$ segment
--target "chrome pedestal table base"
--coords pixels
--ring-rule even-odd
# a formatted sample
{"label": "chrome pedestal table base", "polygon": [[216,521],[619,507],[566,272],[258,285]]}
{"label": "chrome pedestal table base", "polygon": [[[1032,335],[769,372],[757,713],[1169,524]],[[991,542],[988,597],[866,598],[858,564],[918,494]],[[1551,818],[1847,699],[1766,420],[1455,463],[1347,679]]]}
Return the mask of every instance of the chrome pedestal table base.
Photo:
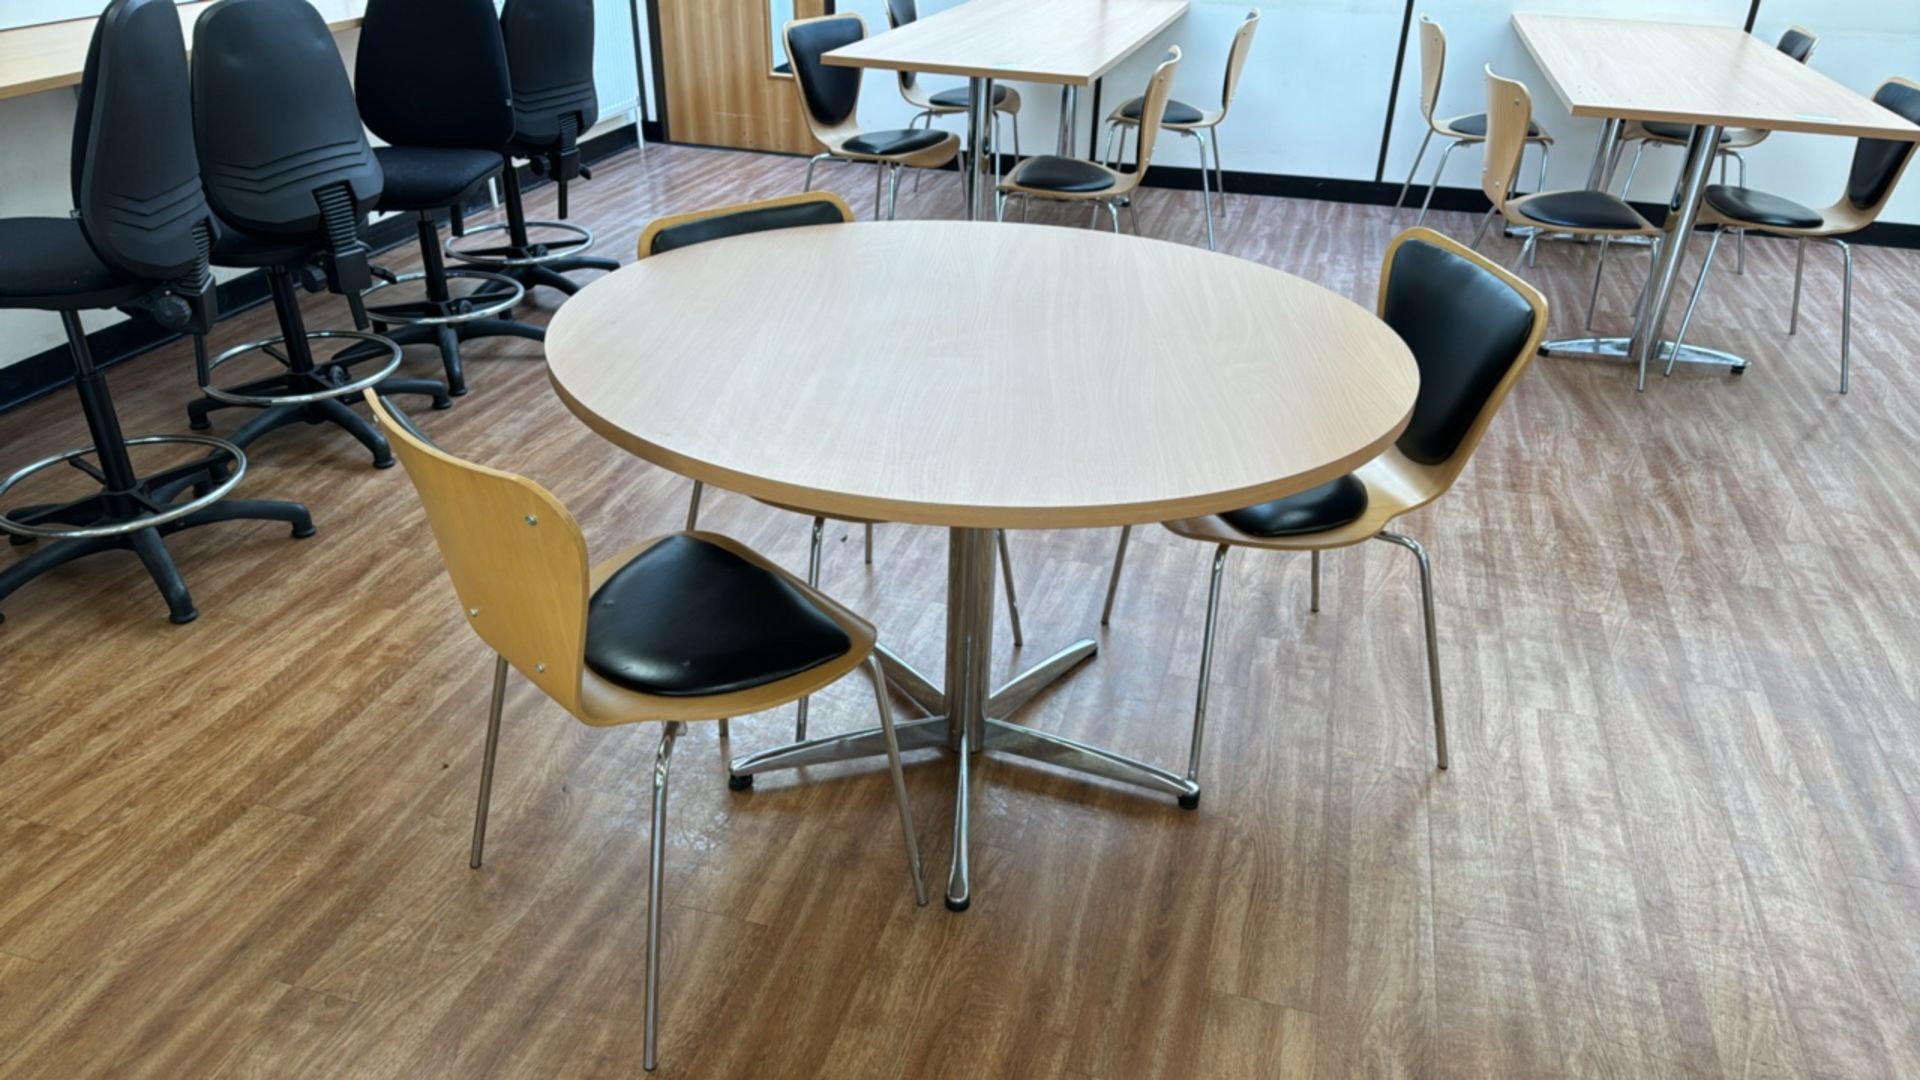
{"label": "chrome pedestal table base", "polygon": [[[1185,806],[1196,804],[1199,783],[1127,756],[1028,727],[1011,719],[1021,708],[1097,654],[1097,643],[1089,638],[1070,645],[995,690],[990,683],[994,618],[996,537],[993,529],[953,528],[950,532],[946,687],[944,691],[890,650],[878,649],[889,683],[932,717],[895,725],[901,751],[942,748],[955,753],[957,774],[952,858],[945,905],[952,911],[964,911],[970,905],[970,756],[984,749],[1025,758],[1180,798]],[[736,778],[833,762],[885,756],[883,735],[878,728],[780,746],[732,760],[730,770]]]}

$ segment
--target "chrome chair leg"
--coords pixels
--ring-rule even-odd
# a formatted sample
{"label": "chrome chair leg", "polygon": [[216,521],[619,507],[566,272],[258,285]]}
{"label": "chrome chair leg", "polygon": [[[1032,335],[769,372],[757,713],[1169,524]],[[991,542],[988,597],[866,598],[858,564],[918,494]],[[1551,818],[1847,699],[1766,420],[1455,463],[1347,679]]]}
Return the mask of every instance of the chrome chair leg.
{"label": "chrome chair leg", "polygon": [[1851,318],[1853,283],[1853,258],[1850,244],[1837,237],[1829,237],[1829,241],[1839,248],[1843,256],[1843,282],[1841,372],[1839,392],[1843,395],[1849,393],[1851,354]]}
{"label": "chrome chair leg", "polygon": [[1536,229],[1530,232],[1519,253],[1509,268],[1511,272],[1517,272],[1523,263],[1528,263],[1537,244],[1540,231]]}
{"label": "chrome chair leg", "polygon": [[876,181],[874,204],[874,221],[883,220],[883,193],[888,170],[885,162],[875,162],[876,171],[875,175]]}
{"label": "chrome chair leg", "polygon": [[1631,187],[1640,165],[1648,144],[1647,140],[1640,140],[1622,188],[1620,198],[1627,202]]}
{"label": "chrome chair leg", "polygon": [[647,938],[643,1069],[653,1071],[657,1064],[661,919],[663,906],[663,869],[665,850],[666,805],[671,757],[675,742],[686,726],[681,722],[669,722],[665,726],[653,768],[653,795],[647,907]]}
{"label": "chrome chair leg", "polygon": [[1109,201],[1103,204],[1108,212],[1114,234],[1122,235],[1118,206],[1115,202]]}
{"label": "chrome chair leg", "polygon": [[1393,207],[1397,211],[1403,208],[1412,183],[1415,176],[1434,135],[1433,129],[1429,127],[1421,142],[1398,197]]}
{"label": "chrome chair leg", "polygon": [[995,219],[996,223],[1004,222],[1004,213],[1005,207],[1008,197],[1007,193],[997,192],[995,196]]}
{"label": "chrome chair leg", "polygon": [[1318,550],[1311,551],[1310,576],[1310,613],[1316,614],[1320,612],[1321,606],[1321,580],[1322,552]]}
{"label": "chrome chair leg", "polygon": [[[1211,673],[1211,665],[1219,611],[1224,567],[1231,546],[1223,543],[1217,547],[1210,576],[1208,606],[1204,630],[1194,719],[1191,737],[1187,779],[1197,784],[1197,780],[1203,742],[1207,699]],[[1196,794],[1179,796],[1179,803],[1183,809],[1197,809],[1200,795]]]}
{"label": "chrome chair leg", "polygon": [[[1636,303],[1631,319],[1637,323],[1641,317],[1653,288],[1660,261],[1660,256],[1663,240],[1659,237],[1654,237],[1648,247],[1649,261],[1647,277]],[[1639,360],[1636,376],[1636,392],[1644,392],[1649,360],[1658,350],[1657,346],[1644,352]],[[1684,237],[1675,242],[1684,243]]]}
{"label": "chrome chair leg", "polygon": [[1481,223],[1476,232],[1470,247],[1476,249],[1483,240],[1488,230],[1498,214],[1498,207],[1491,207],[1482,218]]}
{"label": "chrome chair leg", "polygon": [[816,165],[823,160],[829,159],[832,155],[824,152],[811,157],[808,163],[805,182],[803,186],[803,192],[810,192]]}
{"label": "chrome chair leg", "polygon": [[1598,294],[1600,290],[1605,261],[1611,238],[1607,236],[1601,236],[1594,277],[1590,295],[1589,307],[1584,328],[1588,331],[1592,331],[1594,325]]}
{"label": "chrome chair leg", "polygon": [[1208,141],[1205,134],[1197,130],[1191,133],[1196,142],[1200,160],[1200,175],[1202,190],[1204,218],[1206,225],[1207,246],[1210,251],[1217,250],[1215,241],[1213,215],[1213,206],[1208,174],[1208,165],[1207,161]]}
{"label": "chrome chair leg", "polygon": [[697,527],[698,518],[703,492],[704,485],[702,481],[695,480],[693,485],[685,528],[688,531],[694,531]]}
{"label": "chrome chair leg", "polygon": [[1219,213],[1223,218],[1227,211],[1227,205],[1225,201],[1224,178],[1224,171],[1222,163],[1217,127],[1208,130],[1214,160],[1215,176],[1214,190],[1219,203]]}
{"label": "chrome chair leg", "polygon": [[1418,564],[1421,586],[1438,768],[1445,771],[1449,764],[1434,606],[1429,558],[1422,545],[1411,538],[1384,530],[1375,538],[1405,547],[1415,555]]}
{"label": "chrome chair leg", "polygon": [[[924,119],[926,128],[930,131],[934,119],[930,112],[924,110],[911,118],[907,130],[911,130]],[[925,170],[915,170],[912,193],[919,194],[922,176]]]}
{"label": "chrome chair leg", "polygon": [[1435,170],[1419,214],[1415,222],[1415,227],[1422,225],[1429,211],[1434,194],[1452,152],[1461,145],[1461,140],[1452,140],[1442,152]]}
{"label": "chrome chair leg", "polygon": [[1540,150],[1540,159],[1538,168],[1536,192],[1542,192],[1547,190],[1548,169],[1550,158],[1551,144],[1543,141],[1537,143]]}
{"label": "chrome chair leg", "polygon": [[899,174],[902,167],[896,163],[887,167],[888,185],[888,196],[887,221],[897,220],[897,209],[899,186]]}
{"label": "chrome chair leg", "polygon": [[1132,526],[1123,526],[1110,575],[1110,579],[1100,622],[1103,627],[1109,625],[1116,599],[1130,537]]}
{"label": "chrome chair leg", "polygon": [[[825,517],[815,516],[812,526],[807,581],[809,588],[818,588],[821,568]],[[795,742],[804,742],[807,736],[810,697],[801,697],[796,706]]]}
{"label": "chrome chair leg", "polygon": [[1689,303],[1671,347],[1663,375],[1670,377],[1674,369],[1715,259],[1718,248],[1725,235],[1724,228],[1716,228],[1708,249]]}
{"label": "chrome chair leg", "polygon": [[721,754],[723,771],[731,778],[730,725],[730,718],[719,718],[718,723],[718,732],[717,743]]}
{"label": "chrome chair leg", "polygon": [[893,786],[905,841],[911,879],[917,905],[926,906],[929,900],[924,871],[905,781],[895,726],[888,696],[886,676],[877,653],[870,653],[868,661]]}
{"label": "chrome chair leg", "polygon": [[1807,242],[1806,237],[1800,237],[1797,244],[1795,279],[1790,319],[1789,335],[1796,335],[1803,280],[1805,257]]}
{"label": "chrome chair leg", "polygon": [[484,843],[503,707],[505,690],[509,665],[504,656],[496,655],[486,737],[484,745],[481,776],[470,853],[470,868],[479,869],[482,865]]}
{"label": "chrome chair leg", "polygon": [[864,527],[864,561],[866,565],[871,566],[873,562],[873,547],[874,527],[872,523],[866,523]]}
{"label": "chrome chair leg", "polygon": [[1007,600],[1013,645],[1017,648],[1024,645],[1023,635],[1015,587],[1015,583],[1005,529],[995,530],[999,558]]}
{"label": "chrome chair leg", "polygon": [[[1737,250],[1736,275],[1745,276],[1747,249],[1747,230],[1741,230],[1737,236]],[[1736,151],[1722,151],[1727,156],[1732,157],[1738,165],[1739,187],[1743,190],[1747,188],[1747,166],[1743,155]]]}
{"label": "chrome chair leg", "polygon": [[1119,124],[1109,124],[1109,135],[1102,159],[1102,163],[1117,171],[1118,163],[1115,157],[1115,144],[1120,134],[1121,128]]}

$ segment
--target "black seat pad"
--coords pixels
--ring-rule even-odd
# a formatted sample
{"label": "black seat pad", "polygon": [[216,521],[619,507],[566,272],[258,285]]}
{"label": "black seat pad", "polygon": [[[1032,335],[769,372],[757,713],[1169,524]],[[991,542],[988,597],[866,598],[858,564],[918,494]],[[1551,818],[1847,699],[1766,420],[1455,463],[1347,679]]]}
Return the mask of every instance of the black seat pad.
{"label": "black seat pad", "polygon": [[[1446,126],[1460,134],[1484,138],[1488,132],[1487,114],[1481,113],[1452,118],[1446,122]],[[1537,138],[1543,133],[1537,124],[1530,121],[1528,128],[1528,138]]]}
{"label": "black seat pad", "polygon": [[497,153],[483,150],[411,146],[387,146],[374,149],[385,176],[384,187],[376,208],[385,211],[424,211],[453,206],[502,168],[505,160]]}
{"label": "black seat pad", "polygon": [[1545,224],[1575,228],[1612,229],[1642,229],[1647,224],[1622,200],[1604,192],[1584,190],[1549,193],[1526,200],[1515,208],[1522,215]]}
{"label": "black seat pad", "polygon": [[1115,177],[1104,169],[1083,160],[1041,154],[1018,165],[1011,178],[1012,182],[1024,187],[1048,191],[1071,192],[1098,192],[1115,186]]}
{"label": "black seat pad", "polygon": [[846,141],[843,145],[845,150],[853,153],[880,156],[907,154],[929,148],[940,143],[949,136],[943,131],[923,129],[899,129],[865,132]]}
{"label": "black seat pad", "polygon": [[654,545],[609,577],[590,599],[584,663],[602,678],[635,691],[666,696],[704,696],[745,690],[790,677],[846,654],[852,646],[844,629],[784,578],[716,545],[688,535],[674,535]]}
{"label": "black seat pad", "polygon": [[[1650,134],[1666,140],[1682,143],[1687,143],[1691,139],[1692,126],[1684,123],[1667,121],[1643,121],[1641,126]],[[1733,137],[1732,129],[1723,129],[1720,139],[1722,143],[1730,141]]]}
{"label": "black seat pad", "polygon": [[303,265],[327,246],[325,236],[305,235],[278,237],[262,234],[246,233],[224,224],[212,252],[212,264],[233,268],[286,267]]}
{"label": "black seat pad", "polygon": [[[1204,120],[1204,114],[1198,108],[1178,100],[1169,98],[1163,111],[1162,118],[1163,123],[1172,124],[1195,124]],[[1140,119],[1144,106],[1144,98],[1137,97],[1120,106],[1120,116],[1128,120],[1136,121]]]}
{"label": "black seat pad", "polygon": [[[965,85],[934,93],[930,98],[932,104],[943,107],[966,108],[971,106],[970,88]],[[993,88],[993,104],[996,108],[1005,103],[1007,96],[1007,87],[996,84]]]}
{"label": "black seat pad", "polygon": [[1760,191],[1730,186],[1712,185],[1706,189],[1704,200],[1717,212],[1729,218],[1758,225],[1782,228],[1816,228],[1824,222],[1819,213],[1792,200]]}
{"label": "black seat pad", "polygon": [[72,218],[0,218],[0,308],[26,308],[46,310],[78,310],[109,307],[145,292],[145,286],[125,281],[100,259],[89,244],[79,222]]}
{"label": "black seat pad", "polygon": [[1356,521],[1365,511],[1369,502],[1366,486],[1351,473],[1330,482],[1285,498],[1222,514],[1221,518],[1238,531],[1257,537],[1295,536],[1323,532]]}

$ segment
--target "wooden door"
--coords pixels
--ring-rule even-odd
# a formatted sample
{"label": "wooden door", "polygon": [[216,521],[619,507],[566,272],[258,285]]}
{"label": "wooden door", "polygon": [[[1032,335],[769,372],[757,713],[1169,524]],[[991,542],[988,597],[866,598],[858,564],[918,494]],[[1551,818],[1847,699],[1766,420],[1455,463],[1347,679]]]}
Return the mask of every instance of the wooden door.
{"label": "wooden door", "polygon": [[795,19],[825,14],[831,0],[658,0],[668,135],[673,141],[747,149],[811,153],[818,149],[810,135],[790,75],[774,71],[773,35],[778,32],[773,8],[792,11]]}

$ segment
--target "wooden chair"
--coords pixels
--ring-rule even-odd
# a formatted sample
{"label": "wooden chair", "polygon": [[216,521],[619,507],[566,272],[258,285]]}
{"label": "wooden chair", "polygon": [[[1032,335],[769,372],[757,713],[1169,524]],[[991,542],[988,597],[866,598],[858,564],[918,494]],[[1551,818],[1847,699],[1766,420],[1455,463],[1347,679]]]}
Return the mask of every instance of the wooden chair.
{"label": "wooden chair", "polygon": [[1098,222],[1098,207],[1106,207],[1115,233],[1120,233],[1119,206],[1132,206],[1132,199],[1149,166],[1168,100],[1171,82],[1181,57],[1181,50],[1174,46],[1152,74],[1142,97],[1143,104],[1134,170],[1127,173],[1100,163],[1053,155],[1040,155],[1021,161],[998,187],[996,218],[1003,221],[1007,198],[1018,195],[1024,200],[1035,198],[1057,201],[1086,203],[1095,207],[1094,224]]}
{"label": "wooden chair", "polygon": [[[896,73],[901,96],[917,112],[908,124],[910,129],[923,121],[930,130],[936,118],[968,115],[971,105],[970,87],[964,85],[931,93],[920,85],[916,72],[902,70]],[[1016,160],[1021,156],[1018,117],[1023,102],[1016,89],[1003,83],[995,83],[993,90],[993,130],[990,151],[997,155],[1002,144],[999,137],[1000,119],[1007,118],[1012,126],[1012,147]],[[895,29],[918,21],[917,0],[886,0],[886,13],[889,29]],[[916,191],[919,177],[915,174]]]}
{"label": "wooden chair", "polygon": [[[1421,46],[1421,111],[1428,127],[1395,205],[1396,210],[1403,206],[1414,178],[1434,135],[1451,140],[1442,152],[1415,225],[1423,225],[1434,194],[1452,152],[1461,146],[1486,142],[1489,134],[1488,114],[1478,113],[1440,119],[1435,116],[1445,68],[1447,45],[1444,29],[1424,14],[1420,20]],[[1540,157],[1537,190],[1545,190],[1552,136],[1529,118],[1523,145],[1539,145]]]}
{"label": "wooden chair", "polygon": [[[1219,144],[1218,127],[1227,117],[1259,23],[1260,11],[1254,7],[1237,29],[1229,50],[1219,109],[1207,111],[1170,97],[1161,120],[1162,129],[1195,139],[1199,155],[1203,198],[1206,202],[1206,220],[1209,251],[1215,249],[1213,212],[1208,180],[1208,149],[1211,144],[1215,177],[1211,190],[1219,195],[1221,215],[1225,214],[1224,177]],[[1104,160],[1117,168],[1121,161],[1115,152],[1124,153],[1126,131],[1138,128],[1144,102],[1142,98],[1136,98],[1118,105],[1107,119],[1109,138]]]}
{"label": "wooden chair", "polygon": [[881,218],[882,190],[886,189],[886,219],[893,219],[897,208],[898,174],[902,167],[940,168],[956,159],[961,143],[954,134],[926,129],[861,130],[856,122],[862,77],[861,69],[828,65],[823,60],[825,53],[865,39],[864,20],[851,12],[786,22],[782,34],[804,115],[815,139],[826,149],[809,159],[804,190],[810,191],[815,165],[828,158],[876,164],[875,219]]}
{"label": "wooden chair", "polygon": [[[1715,230],[1674,346],[1676,355],[1688,329],[1723,237],[1729,232],[1743,235],[1748,231],[1796,239],[1798,245],[1789,334],[1796,333],[1807,240],[1820,240],[1837,246],[1843,256],[1843,280],[1840,393],[1847,394],[1850,384],[1853,263],[1850,245],[1842,237],[1856,233],[1874,223],[1886,207],[1915,152],[1913,142],[1862,138],[1858,140],[1846,187],[1837,203],[1817,211],[1786,198],[1743,187],[1710,186],[1705,191],[1698,222]],[[1920,125],[1920,84],[1896,77],[1879,87],[1872,100],[1912,122]],[[1671,375],[1674,365],[1671,355],[1664,373]]]}
{"label": "wooden chair", "polygon": [[1432,503],[1447,492],[1465,468],[1496,413],[1539,349],[1548,327],[1548,303],[1536,289],[1484,257],[1434,231],[1415,227],[1396,238],[1387,251],[1378,296],[1378,314],[1405,339],[1420,370],[1421,384],[1409,424],[1392,448],[1354,473],[1290,497],[1225,514],[1168,522],[1174,534],[1215,544],[1187,779],[1197,781],[1212,657],[1226,556],[1235,547],[1312,553],[1311,611],[1318,612],[1320,553],[1377,539],[1407,548],[1417,560],[1420,577],[1438,767],[1449,767],[1429,558],[1419,542],[1388,528],[1395,520]]}
{"label": "wooden chair", "polygon": [[399,412],[369,390],[367,400],[415,486],[468,625],[497,653],[469,865],[480,868],[509,665],[582,723],[597,727],[656,721],[664,727],[654,764],[647,921],[644,1068],[653,1070],[657,1055],[659,957],[667,785],[673,747],[689,721],[718,719],[724,752],[728,717],[776,708],[825,687],[865,664],[872,676],[917,903],[928,898],[872,625],[733,540],[710,533],[684,532],[646,540],[595,566],[591,563],[578,522],[552,494],[526,478],[463,461],[436,448]]}

